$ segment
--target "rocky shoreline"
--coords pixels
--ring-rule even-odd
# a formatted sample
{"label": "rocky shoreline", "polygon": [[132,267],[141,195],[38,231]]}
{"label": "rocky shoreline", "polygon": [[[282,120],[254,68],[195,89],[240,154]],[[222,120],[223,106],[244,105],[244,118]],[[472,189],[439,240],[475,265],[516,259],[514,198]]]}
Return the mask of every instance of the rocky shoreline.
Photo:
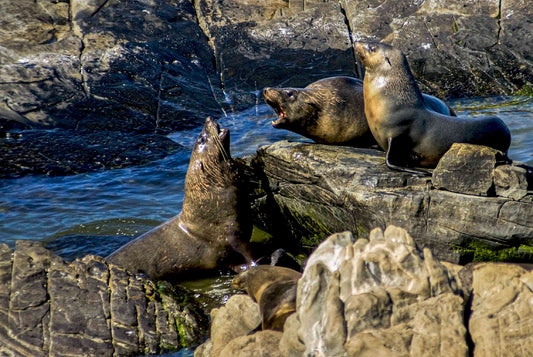
{"label": "rocky shoreline", "polygon": [[[20,177],[28,174],[63,175],[145,164],[181,149],[165,135],[172,132],[198,127],[209,116],[218,117],[256,105],[263,86],[304,86],[318,79],[335,75],[363,75],[351,49],[354,41],[375,40],[387,42],[405,52],[423,91],[444,98],[501,94],[533,94],[532,6],[521,0],[484,1],[472,3],[460,1],[355,1],[283,0],[266,2],[251,0],[55,1],[24,2],[8,0],[2,6],[4,20],[0,26],[0,178]],[[300,143],[280,142],[262,148],[248,162],[256,225],[275,237],[273,245],[296,251],[320,246],[310,257],[298,285],[296,313],[287,320],[284,331],[255,331],[262,319],[257,304],[243,294],[232,297],[225,306],[211,312],[210,340],[196,350],[195,356],[227,356],[374,355],[414,356],[431,355],[532,355],[533,273],[515,264],[489,263],[454,265],[479,260],[533,262],[533,169],[510,161],[497,152],[462,145],[454,146],[428,178],[388,170],[381,151]],[[36,243],[18,241],[14,251],[0,244],[0,353],[10,355],[128,355],[157,353],[200,345],[208,336],[208,318],[187,291],[154,283],[90,255],[68,263]]]}
{"label": "rocky shoreline", "polygon": [[525,356],[533,353],[533,330],[529,322],[533,317],[530,300],[533,296],[533,272],[514,264],[486,263],[463,266],[440,262],[434,258],[429,249],[420,250],[409,234],[401,228],[390,226],[384,231],[378,229],[372,230],[368,238],[361,238],[356,241],[350,232],[334,234],[321,244],[311,256],[298,285],[295,313],[288,318],[283,332],[269,330],[253,332],[260,322],[259,307],[248,296],[236,295],[229,299],[226,306],[212,312],[211,339],[195,350],[195,357],[296,356],[486,356],[494,355]]}
{"label": "rocky shoreline", "polygon": [[[0,26],[0,107],[0,131],[53,129],[72,130],[69,135],[84,141],[83,131],[91,131],[93,136],[101,135],[100,143],[105,144],[111,130],[129,134],[131,147],[144,138],[138,134],[152,133],[152,140],[166,146],[165,133],[200,126],[207,116],[221,117],[229,112],[252,107],[259,99],[259,91],[266,86],[287,86],[302,87],[320,78],[336,75],[361,76],[361,70],[353,54],[353,41],[382,40],[402,50],[407,55],[414,73],[423,91],[444,98],[501,94],[530,94],[533,81],[533,55],[530,45],[533,26],[529,20],[533,14],[530,6],[518,0],[490,1],[468,4],[458,1],[447,1],[445,6],[435,1],[388,1],[377,3],[361,1],[324,2],[315,0],[295,1],[244,1],[184,0],[169,2],[165,0],[143,1],[44,1],[23,4],[10,0],[3,5],[4,21]],[[45,145],[28,135],[29,146],[60,148],[64,138],[49,133]],[[40,172],[47,159],[35,163],[9,176]],[[88,151],[79,165],[82,170],[93,170]],[[17,151],[12,151],[12,163],[21,159]],[[50,174],[70,174],[66,172],[52,170]],[[61,165],[70,159],[60,158]]]}

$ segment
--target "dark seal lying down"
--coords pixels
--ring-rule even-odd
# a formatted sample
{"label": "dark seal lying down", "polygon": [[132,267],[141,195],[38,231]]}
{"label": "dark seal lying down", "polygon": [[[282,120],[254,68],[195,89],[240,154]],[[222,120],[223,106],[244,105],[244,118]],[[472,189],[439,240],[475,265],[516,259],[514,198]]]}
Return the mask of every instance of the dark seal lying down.
{"label": "dark seal lying down", "polygon": [[228,129],[220,130],[219,125],[209,117],[193,148],[185,181],[185,194],[181,213],[175,217],[125,245],[107,257],[107,261],[123,267],[135,273],[141,272],[153,279],[168,278],[185,272],[209,270],[234,264],[247,263],[251,261],[248,244],[251,234],[252,226],[246,188],[241,182],[239,164],[230,157],[230,138]]}

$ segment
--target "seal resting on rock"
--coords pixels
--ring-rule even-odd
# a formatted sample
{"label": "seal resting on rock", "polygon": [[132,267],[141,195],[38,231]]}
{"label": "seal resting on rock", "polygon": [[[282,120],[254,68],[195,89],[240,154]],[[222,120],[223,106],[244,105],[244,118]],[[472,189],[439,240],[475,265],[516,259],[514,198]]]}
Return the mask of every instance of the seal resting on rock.
{"label": "seal resting on rock", "polygon": [[195,143],[191,156],[185,180],[185,194],[181,212],[175,217],[123,246],[106,258],[110,262],[123,267],[135,273],[142,272],[153,279],[168,278],[184,272],[210,270],[226,265],[243,263],[243,257],[248,264],[251,260],[248,243],[251,235],[252,227],[246,185],[241,182],[239,163],[231,158],[229,129],[220,130],[219,125],[208,117],[202,131]]}
{"label": "seal resting on rock", "polygon": [[291,269],[283,267],[266,265],[258,265],[236,276],[232,281],[232,285],[236,288],[246,291],[248,295],[258,303],[262,319],[262,330],[269,329],[282,331],[285,321],[296,309],[296,300],[297,282],[301,277],[301,273]]}
{"label": "seal resting on rock", "polygon": [[386,151],[386,163],[388,168],[420,174],[423,170],[413,170],[406,167],[417,166],[434,167],[445,152],[455,143],[466,143],[488,146],[506,153],[510,145],[511,138],[509,130],[502,120],[496,117],[474,118],[461,118],[437,113],[428,109],[406,59],[401,51],[385,44],[356,42],[353,46],[365,69],[364,90],[365,114],[372,134],[381,148]]}
{"label": "seal resting on rock", "polygon": [[[286,129],[307,137],[318,143],[362,147],[369,147],[376,144],[368,125],[365,117],[363,91],[363,81],[355,78],[344,76],[338,76],[322,79],[310,84],[304,88],[264,88],[263,93],[266,103],[271,106],[278,115],[278,119],[271,124],[276,128]],[[434,111],[448,115],[455,115],[452,109],[439,99],[423,93],[423,98],[427,107]]]}

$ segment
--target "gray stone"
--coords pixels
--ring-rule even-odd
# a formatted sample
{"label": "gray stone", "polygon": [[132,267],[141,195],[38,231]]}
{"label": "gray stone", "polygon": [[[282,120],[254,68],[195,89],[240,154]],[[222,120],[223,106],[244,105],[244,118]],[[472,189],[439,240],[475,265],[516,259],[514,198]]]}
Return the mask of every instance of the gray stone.
{"label": "gray stone", "polygon": [[420,247],[428,247],[438,259],[452,262],[467,261],[473,258],[460,248],[476,242],[495,250],[529,245],[533,235],[533,204],[529,198],[533,196],[533,192],[529,190],[523,199],[515,200],[505,197],[486,197],[462,194],[434,189],[429,178],[389,170],[384,163],[384,154],[376,150],[326,146],[317,144],[280,142],[260,148],[254,158],[252,165],[262,182],[258,188],[264,194],[258,194],[252,205],[256,218],[256,224],[274,236],[284,237],[284,241],[278,244],[300,244],[306,246],[316,246],[326,237],[335,232],[350,230],[356,237],[365,237],[373,227],[385,228],[391,224],[405,228],[414,238]]}
{"label": "gray stone", "polygon": [[110,355],[125,356],[147,353],[158,353],[168,348],[179,349],[183,347],[197,345],[206,335],[205,325],[206,317],[199,314],[188,302],[186,306],[176,303],[174,298],[156,289],[152,282],[132,275],[121,268],[107,264],[102,257],[89,256],[67,263],[37,242],[19,240],[13,253],[5,244],[0,247],[0,354],[18,356],[73,355]]}
{"label": "gray stone", "polygon": [[493,173],[494,185],[496,194],[499,196],[511,198],[517,200],[524,198],[527,194],[533,182],[531,176],[530,168],[513,164],[514,165],[503,165],[496,167]]}
{"label": "gray stone", "polygon": [[443,156],[439,161],[437,166],[434,170],[432,176],[432,183],[437,188],[459,193],[483,196],[495,196],[495,191],[493,179],[495,168],[506,161],[505,156],[500,152],[494,149],[488,147],[468,144],[459,144],[455,143]]}
{"label": "gray stone", "polygon": [[261,317],[258,304],[253,301],[251,297],[239,294],[231,297],[224,306],[211,310],[211,329],[210,340],[198,348],[195,352],[195,357],[215,357],[222,356],[222,352],[230,341],[247,335],[261,324]]}

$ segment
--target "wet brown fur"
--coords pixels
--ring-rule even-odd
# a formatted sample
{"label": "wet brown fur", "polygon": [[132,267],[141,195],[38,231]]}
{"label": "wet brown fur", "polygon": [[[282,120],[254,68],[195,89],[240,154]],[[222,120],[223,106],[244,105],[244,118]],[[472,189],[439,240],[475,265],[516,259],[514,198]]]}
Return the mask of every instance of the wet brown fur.
{"label": "wet brown fur", "polygon": [[296,295],[297,283],[301,276],[301,273],[288,268],[276,266],[263,265],[259,265],[248,270],[240,274],[233,279],[232,285],[237,288],[246,291],[259,305],[262,318],[262,329],[270,329],[282,331],[285,321],[296,309]]}

